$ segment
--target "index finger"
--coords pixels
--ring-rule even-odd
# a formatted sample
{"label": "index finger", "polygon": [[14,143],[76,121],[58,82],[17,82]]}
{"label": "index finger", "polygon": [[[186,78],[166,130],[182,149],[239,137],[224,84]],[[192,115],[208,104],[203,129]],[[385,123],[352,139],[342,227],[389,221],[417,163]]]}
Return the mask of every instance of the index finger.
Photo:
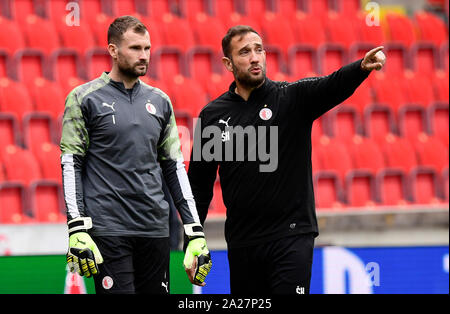
{"label": "index finger", "polygon": [[374,55],[378,52],[384,49],[384,46],[380,46],[378,47],[377,47],[373,49],[368,52],[369,55]]}

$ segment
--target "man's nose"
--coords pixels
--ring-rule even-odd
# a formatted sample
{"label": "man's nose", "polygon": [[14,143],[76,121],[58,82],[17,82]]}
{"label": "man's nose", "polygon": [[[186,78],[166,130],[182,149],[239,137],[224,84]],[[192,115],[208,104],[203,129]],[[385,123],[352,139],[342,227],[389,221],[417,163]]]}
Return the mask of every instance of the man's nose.
{"label": "man's nose", "polygon": [[260,61],[260,57],[258,53],[255,51],[251,51],[250,56],[250,63],[258,63]]}
{"label": "man's nose", "polygon": [[139,59],[141,60],[145,60],[149,59],[150,53],[150,51],[148,50],[143,49],[143,51],[142,49],[139,55]]}

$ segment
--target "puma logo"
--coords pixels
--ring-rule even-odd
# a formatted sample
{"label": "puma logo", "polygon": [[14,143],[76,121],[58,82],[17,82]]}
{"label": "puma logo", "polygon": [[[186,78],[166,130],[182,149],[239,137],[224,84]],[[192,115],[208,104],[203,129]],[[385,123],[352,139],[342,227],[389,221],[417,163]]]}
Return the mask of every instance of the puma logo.
{"label": "puma logo", "polygon": [[75,245],[79,243],[84,244],[82,245],[86,245],[86,242],[84,242],[80,240],[79,239],[78,237],[76,238],[77,242],[76,241]]}
{"label": "puma logo", "polygon": [[227,126],[225,127],[229,127],[228,123],[231,117],[229,117],[226,121],[222,119],[219,120],[219,123],[224,124]]}
{"label": "puma logo", "polygon": [[114,107],[115,103],[114,101],[111,105],[110,105],[104,102],[103,101],[102,106],[111,108],[114,113],[115,111]]}
{"label": "puma logo", "polygon": [[[103,107],[107,107],[112,109],[113,112],[115,112],[115,111],[114,107],[115,103],[114,101],[110,106],[108,103],[103,102],[102,105]],[[116,124],[115,117],[113,113],[112,118],[113,124]]]}
{"label": "puma logo", "polygon": [[161,286],[164,287],[167,293],[169,292],[168,289],[168,283],[166,282],[161,282]]}

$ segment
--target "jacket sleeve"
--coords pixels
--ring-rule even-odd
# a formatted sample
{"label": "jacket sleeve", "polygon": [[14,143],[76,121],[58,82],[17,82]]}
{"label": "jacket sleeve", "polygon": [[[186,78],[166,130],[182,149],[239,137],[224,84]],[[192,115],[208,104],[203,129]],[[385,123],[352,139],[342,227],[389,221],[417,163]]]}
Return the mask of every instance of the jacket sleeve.
{"label": "jacket sleeve", "polygon": [[290,84],[289,88],[297,100],[301,101],[301,110],[308,113],[313,121],[351,96],[357,88],[368,76],[371,72],[360,69],[362,59],[349,64],[343,67],[329,75],[321,77],[306,78]]}
{"label": "jacket sleeve", "polygon": [[202,150],[203,146],[201,134],[203,129],[202,120],[202,113],[201,113],[195,127],[193,145],[191,153],[191,157],[188,174],[196,204],[201,224],[203,225],[206,219],[210,203],[213,196],[213,189],[216,178],[218,166],[218,162],[213,160],[209,161],[203,160]]}
{"label": "jacket sleeve", "polygon": [[199,223],[199,219],[195,203],[185,168],[183,154],[182,156],[180,141],[174,113],[170,100],[167,99],[169,107],[167,122],[160,139],[158,147],[158,160],[161,166],[164,178],[173,201],[180,215],[182,221],[184,225],[188,224]]}
{"label": "jacket sleeve", "polygon": [[65,107],[63,118],[61,141],[60,142],[61,158],[62,176],[64,196],[68,221],[76,218],[85,216],[82,183],[81,177],[84,159],[86,153],[89,146],[89,139],[88,132],[79,99],[75,88],[66,98]]}

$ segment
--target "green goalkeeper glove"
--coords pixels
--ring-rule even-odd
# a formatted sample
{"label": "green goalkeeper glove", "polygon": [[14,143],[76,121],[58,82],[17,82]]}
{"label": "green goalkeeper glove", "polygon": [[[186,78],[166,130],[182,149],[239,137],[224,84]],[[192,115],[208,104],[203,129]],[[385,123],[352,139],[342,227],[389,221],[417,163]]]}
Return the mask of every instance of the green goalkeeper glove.
{"label": "green goalkeeper glove", "polygon": [[90,217],[78,217],[68,222],[69,230],[69,248],[66,257],[70,272],[77,272],[82,276],[90,277],[99,273],[98,264],[102,264],[103,260],[102,256],[97,246],[90,236],[86,231],[93,226]]}
{"label": "green goalkeeper glove", "polygon": [[212,262],[211,258],[210,253],[207,247],[206,242],[203,231],[203,229],[200,224],[190,224],[188,225],[184,225],[186,234],[189,238],[189,242],[187,246],[183,263],[189,278],[192,283],[200,286],[204,286],[206,277],[212,267]]}

